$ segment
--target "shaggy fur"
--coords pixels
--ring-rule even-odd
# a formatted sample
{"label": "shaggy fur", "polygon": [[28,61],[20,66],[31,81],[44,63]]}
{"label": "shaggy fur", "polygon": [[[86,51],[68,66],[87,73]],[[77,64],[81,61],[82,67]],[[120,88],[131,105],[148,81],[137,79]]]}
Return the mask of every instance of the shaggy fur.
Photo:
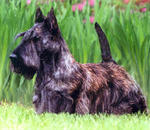
{"label": "shaggy fur", "polygon": [[10,56],[11,62],[11,67],[14,72],[19,73],[30,79],[37,73],[35,88],[35,94],[33,97],[33,102],[37,113],[50,112],[56,113],[65,112],[82,114],[91,113],[123,114],[128,113],[145,112],[147,111],[147,107],[145,99],[139,87],[136,83],[121,66],[118,65],[112,58],[108,42],[106,36],[100,27],[96,22],[95,26],[101,45],[102,58],[102,62],[97,64],[89,63],[91,64],[80,64],[75,61],[70,52],[60,32],[54,12],[53,7],[47,17],[43,16],[42,11],[38,8],[36,12],[36,17],[35,24],[32,28],[27,31],[17,35],[16,39],[21,36],[23,37],[20,44],[13,52]]}

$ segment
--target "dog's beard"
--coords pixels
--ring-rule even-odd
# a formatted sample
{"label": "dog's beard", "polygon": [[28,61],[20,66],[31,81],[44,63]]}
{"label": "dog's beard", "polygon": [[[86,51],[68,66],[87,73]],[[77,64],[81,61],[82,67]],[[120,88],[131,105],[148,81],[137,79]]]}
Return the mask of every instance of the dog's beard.
{"label": "dog's beard", "polygon": [[11,65],[11,70],[16,73],[19,74],[23,75],[26,79],[32,79],[34,75],[35,74],[37,69],[35,67],[31,67],[27,66],[22,62],[14,61],[16,62],[12,61],[11,62],[10,67]]}

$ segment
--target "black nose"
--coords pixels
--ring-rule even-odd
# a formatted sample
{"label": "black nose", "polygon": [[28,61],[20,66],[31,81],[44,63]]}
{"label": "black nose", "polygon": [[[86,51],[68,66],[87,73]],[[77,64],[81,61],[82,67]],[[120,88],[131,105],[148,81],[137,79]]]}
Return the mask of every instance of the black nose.
{"label": "black nose", "polygon": [[13,60],[17,59],[17,55],[12,53],[10,56],[9,56],[11,60]]}

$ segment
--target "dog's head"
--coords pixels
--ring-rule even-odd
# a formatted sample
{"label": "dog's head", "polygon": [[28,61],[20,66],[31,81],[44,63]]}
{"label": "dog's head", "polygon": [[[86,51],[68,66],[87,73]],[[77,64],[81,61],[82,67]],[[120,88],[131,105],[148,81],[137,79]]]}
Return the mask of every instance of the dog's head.
{"label": "dog's head", "polygon": [[51,60],[51,55],[53,55],[57,53],[60,49],[61,44],[60,40],[62,40],[61,34],[58,26],[56,18],[54,14],[54,10],[52,7],[46,18],[42,13],[42,12],[39,7],[36,12],[35,22],[34,26],[25,32],[21,33],[16,36],[16,39],[21,36],[23,37],[20,44],[19,45],[13,52],[10,56],[11,62],[11,68],[14,72],[19,73],[23,75],[27,78],[31,79],[39,68],[40,66],[41,60]]}

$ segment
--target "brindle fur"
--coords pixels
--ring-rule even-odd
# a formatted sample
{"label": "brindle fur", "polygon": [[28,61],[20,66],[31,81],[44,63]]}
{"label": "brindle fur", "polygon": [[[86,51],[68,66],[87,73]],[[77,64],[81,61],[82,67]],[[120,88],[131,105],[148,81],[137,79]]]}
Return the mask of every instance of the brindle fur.
{"label": "brindle fur", "polygon": [[78,64],[72,56],[67,46],[67,45],[62,37],[55,17],[53,7],[47,17],[43,16],[42,11],[38,8],[36,12],[36,17],[35,24],[32,28],[25,32],[18,35],[16,37],[24,36],[20,44],[13,52],[10,56],[11,60],[11,67],[14,72],[19,73],[30,79],[37,73],[35,88],[35,94],[33,97],[33,102],[37,113],[50,112],[56,113],[65,112],[82,114],[91,113],[123,114],[128,113],[145,112],[147,111],[147,107],[145,99],[137,83],[129,76],[127,72],[112,59],[108,42],[106,36],[99,26],[96,22],[95,26],[101,45],[102,59],[103,59],[101,63],[95,64],[91,63],[87,64]]}

